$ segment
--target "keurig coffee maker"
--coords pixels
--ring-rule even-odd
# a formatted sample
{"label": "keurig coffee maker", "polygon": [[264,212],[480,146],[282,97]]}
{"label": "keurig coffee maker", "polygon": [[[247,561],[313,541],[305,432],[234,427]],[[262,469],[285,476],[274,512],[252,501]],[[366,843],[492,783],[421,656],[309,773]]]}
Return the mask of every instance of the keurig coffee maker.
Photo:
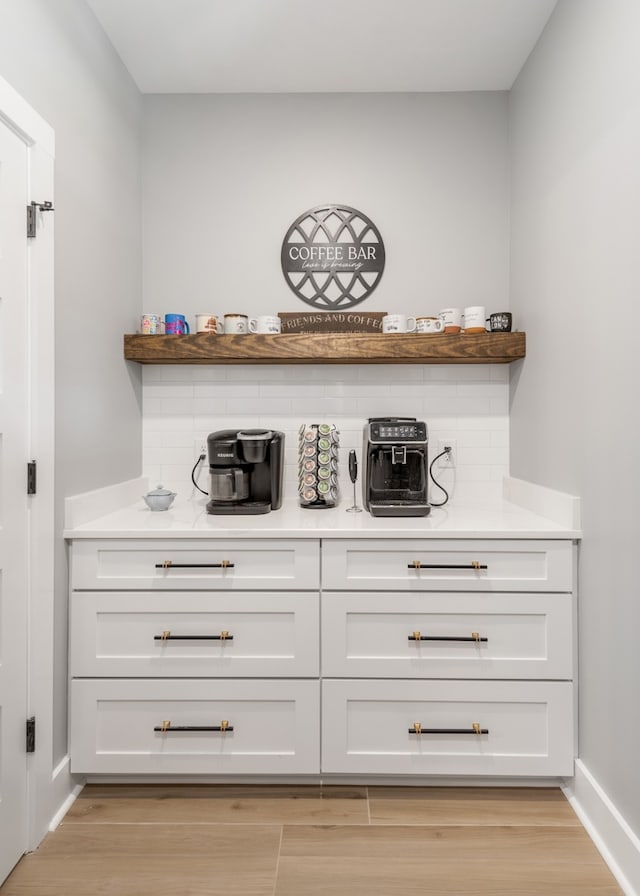
{"label": "keurig coffee maker", "polygon": [[280,508],[282,502],[284,459],[284,433],[261,429],[216,431],[208,436],[207,442],[210,478],[210,490],[206,511],[211,514],[262,514]]}
{"label": "keurig coffee maker", "polygon": [[430,511],[427,492],[428,478],[428,439],[426,423],[412,418],[390,418],[370,418],[364,429],[363,454],[363,502],[366,509],[374,516],[398,517],[403,516],[427,516]]}

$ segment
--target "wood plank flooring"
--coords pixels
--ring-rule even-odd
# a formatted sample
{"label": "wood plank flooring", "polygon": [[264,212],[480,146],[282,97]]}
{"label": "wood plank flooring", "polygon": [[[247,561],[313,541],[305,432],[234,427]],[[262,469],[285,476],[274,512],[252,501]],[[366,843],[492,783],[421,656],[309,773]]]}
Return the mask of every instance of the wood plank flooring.
{"label": "wood plank flooring", "polygon": [[619,896],[622,892],[559,788],[315,787],[200,785],[88,785],[55,832],[48,835],[37,851],[23,858],[0,890],[0,896],[235,896],[444,896]]}

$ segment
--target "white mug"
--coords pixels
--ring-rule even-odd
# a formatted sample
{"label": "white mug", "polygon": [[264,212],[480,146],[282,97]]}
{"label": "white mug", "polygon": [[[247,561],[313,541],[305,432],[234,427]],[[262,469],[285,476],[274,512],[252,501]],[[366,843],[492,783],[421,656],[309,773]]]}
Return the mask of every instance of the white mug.
{"label": "white mug", "polygon": [[447,333],[456,334],[460,333],[462,322],[462,313],[460,308],[448,308],[440,311],[439,316],[445,323],[444,332]]}
{"label": "white mug", "polygon": [[248,331],[248,319],[247,315],[231,313],[224,315],[224,334],[246,334]]}
{"label": "white mug", "polygon": [[382,317],[382,332],[387,334],[396,333],[401,333],[414,332],[416,329],[416,318],[407,316],[400,314],[389,314]]}
{"label": "white mug", "polygon": [[464,309],[464,329],[465,333],[482,333],[486,332],[486,315],[484,306],[471,306]]}
{"label": "white mug", "polygon": [[439,317],[420,317],[416,319],[416,332],[418,333],[435,335],[443,333],[445,330],[445,322]]}
{"label": "white mug", "polygon": [[254,318],[249,318],[249,333],[272,334],[279,334],[281,331],[281,322],[279,317],[270,315],[265,315]]}
{"label": "white mug", "polygon": [[214,314],[206,313],[199,313],[195,315],[196,321],[196,333],[202,333],[219,334],[223,333],[223,324],[219,317]]}
{"label": "white mug", "polygon": [[140,330],[139,332],[145,335],[159,335],[164,332],[164,327],[162,326],[163,322],[161,315],[153,313],[142,314],[140,321]]}

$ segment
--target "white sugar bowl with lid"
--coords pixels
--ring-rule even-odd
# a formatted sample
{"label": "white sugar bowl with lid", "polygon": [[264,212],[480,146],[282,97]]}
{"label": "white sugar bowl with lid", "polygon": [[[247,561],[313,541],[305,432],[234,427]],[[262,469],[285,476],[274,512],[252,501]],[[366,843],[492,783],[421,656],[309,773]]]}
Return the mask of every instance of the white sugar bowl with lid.
{"label": "white sugar bowl with lid", "polygon": [[155,512],[160,511],[165,511],[169,509],[177,493],[171,491],[166,489],[160,484],[155,489],[148,492],[143,498],[150,510]]}

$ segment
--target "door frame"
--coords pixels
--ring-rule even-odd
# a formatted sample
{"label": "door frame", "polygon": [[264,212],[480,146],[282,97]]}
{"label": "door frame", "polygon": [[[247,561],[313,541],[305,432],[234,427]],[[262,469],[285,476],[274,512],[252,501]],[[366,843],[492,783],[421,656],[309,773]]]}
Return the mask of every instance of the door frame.
{"label": "door frame", "polygon": [[[35,715],[37,720],[36,751],[27,758],[27,849],[34,849],[48,830],[57,805],[53,764],[53,715],[54,549],[55,537],[54,514],[54,373],[54,262],[53,215],[39,215],[37,238],[28,241],[27,260],[31,296],[28,334],[30,407],[29,412],[29,457],[25,459],[25,489],[27,460],[37,459],[37,492],[29,501],[29,536],[27,666],[27,717]],[[54,130],[17,92],[10,84],[0,77],[0,120],[19,136],[27,147],[28,199],[39,202],[53,201],[55,144]]]}

